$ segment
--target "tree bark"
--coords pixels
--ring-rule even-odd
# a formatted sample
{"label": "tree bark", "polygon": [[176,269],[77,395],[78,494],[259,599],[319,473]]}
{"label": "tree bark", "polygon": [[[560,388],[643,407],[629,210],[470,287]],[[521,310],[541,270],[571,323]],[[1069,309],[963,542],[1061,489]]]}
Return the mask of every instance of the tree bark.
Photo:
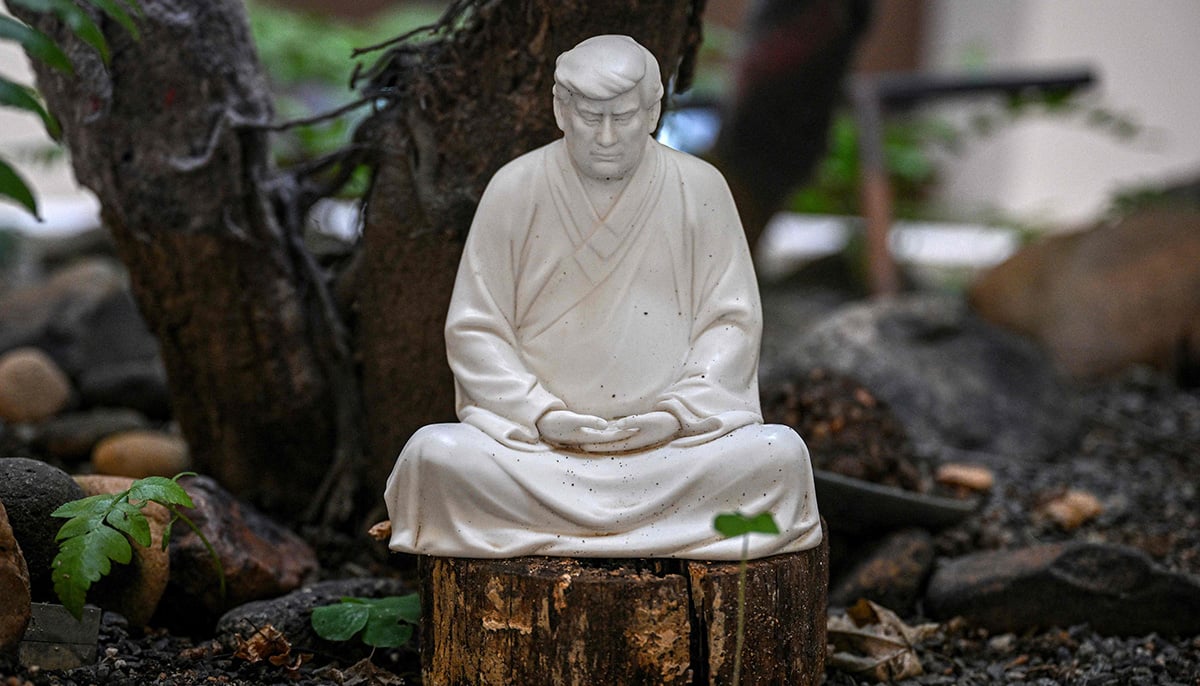
{"label": "tree bark", "polygon": [[272,119],[269,91],[257,59],[242,5],[238,0],[173,1],[143,0],[139,40],[97,16],[113,51],[110,67],[47,14],[12,9],[66,47],[79,75],[69,77],[35,62],[39,87],[63,127],[77,179],[97,194],[120,256],[129,269],[133,294],[159,344],[170,379],[173,411],[200,467],[236,492],[273,511],[295,515],[306,505],[326,472],[338,439],[338,389],[346,386],[338,358],[338,323],[329,317],[328,289],[299,244],[300,223],[292,180],[271,167],[266,126]]}
{"label": "tree bark", "polygon": [[[736,656],[739,563],[670,560],[627,560],[613,561],[531,557],[503,560],[422,558],[422,640],[423,682],[431,686],[547,683],[560,684],[731,684]],[[815,686],[824,676],[828,550],[825,541],[818,548],[749,562],[746,580],[744,641],[739,683]]]}
{"label": "tree bark", "polygon": [[747,19],[747,45],[736,66],[733,92],[726,107],[713,154],[731,186],[750,244],[754,246],[770,218],[782,208],[789,194],[804,182],[825,155],[831,117],[841,99],[842,80],[851,66],[858,41],[869,26],[874,0],[765,0],[755,3]]}
{"label": "tree bark", "polygon": [[395,458],[411,433],[425,424],[454,420],[453,382],[445,359],[444,322],[461,248],[479,198],[490,177],[503,163],[560,135],[552,119],[551,94],[555,57],[585,38],[602,32],[631,34],[659,58],[665,80],[676,74],[699,43],[699,18],[704,0],[621,0],[605,3],[551,0],[512,0],[504,2],[476,2],[477,13],[460,29],[420,55],[401,51],[388,54],[368,89],[390,98],[390,105],[374,117],[367,137],[381,154],[367,208],[359,306],[364,388],[372,449],[370,481],[381,489]]}
{"label": "tree bark", "polygon": [[[109,67],[48,15],[18,10],[18,14],[66,46],[79,75],[71,78],[36,64],[39,86],[64,129],[77,179],[96,193],[121,258],[129,269],[135,299],[160,344],[170,380],[173,410],[201,469],[241,496],[276,514],[298,516],[319,499],[327,520],[344,521],[381,502],[378,496],[394,457],[412,432],[426,423],[453,419],[453,384],[445,359],[442,328],[461,246],[483,186],[502,163],[557,136],[550,109],[554,57],[587,36],[605,32],[628,32],[656,53],[668,79],[698,44],[702,0],[624,0],[608,3],[549,0],[458,0],[450,5],[459,12],[429,43],[397,45],[372,70],[367,92],[383,105],[356,132],[355,151],[371,150],[375,173],[367,205],[365,236],[349,291],[354,313],[338,312],[328,280],[301,243],[301,224],[313,191],[300,176],[273,168],[268,149],[272,111],[241,3],[236,0],[144,0],[139,40],[97,15],[114,54]],[[347,333],[346,320],[361,322],[357,337]],[[367,437],[373,461],[363,465]]]}

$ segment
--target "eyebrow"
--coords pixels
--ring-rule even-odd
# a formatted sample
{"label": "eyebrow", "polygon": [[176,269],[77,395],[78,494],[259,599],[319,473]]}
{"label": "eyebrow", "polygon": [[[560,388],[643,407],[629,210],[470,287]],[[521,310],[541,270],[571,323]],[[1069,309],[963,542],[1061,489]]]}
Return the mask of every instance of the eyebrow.
{"label": "eyebrow", "polygon": [[[592,116],[603,116],[604,112],[599,109],[593,109],[575,102],[574,106],[577,111],[582,114]],[[613,112],[610,115],[615,117],[631,115],[641,110],[640,105],[633,105],[627,109]]]}

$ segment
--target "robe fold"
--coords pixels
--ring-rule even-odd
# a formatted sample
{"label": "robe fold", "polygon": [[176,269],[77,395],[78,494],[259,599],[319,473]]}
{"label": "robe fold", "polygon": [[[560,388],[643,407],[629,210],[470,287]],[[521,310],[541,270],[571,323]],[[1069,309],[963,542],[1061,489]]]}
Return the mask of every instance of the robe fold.
{"label": "robe fold", "polygon": [[[484,192],[464,249],[446,325],[448,357],[456,382],[458,424],[432,425],[414,434],[398,458],[385,493],[393,530],[391,548],[408,552],[466,557],[507,557],[527,554],[617,557],[740,558],[742,541],[721,540],[711,522],[722,511],[773,512],[783,531],[779,536],[751,536],[751,558],[816,546],[821,537],[807,450],[798,436],[787,427],[762,425],[756,380],[762,315],[749,250],[725,180],[710,165],[647,139],[644,156],[625,189],[603,217],[592,206],[561,139],[524,155],[499,170]],[[627,454],[582,454],[541,442],[536,420],[555,408],[612,419],[654,411],[667,411],[680,421],[682,434],[665,446]]]}

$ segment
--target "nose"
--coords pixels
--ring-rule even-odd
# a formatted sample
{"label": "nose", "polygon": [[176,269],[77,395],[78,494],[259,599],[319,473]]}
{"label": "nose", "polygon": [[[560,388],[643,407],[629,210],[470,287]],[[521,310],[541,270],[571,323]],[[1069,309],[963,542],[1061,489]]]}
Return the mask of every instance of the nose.
{"label": "nose", "polygon": [[598,144],[602,146],[608,146],[612,145],[617,141],[617,137],[615,131],[612,119],[608,117],[604,117],[599,126],[596,139]]}

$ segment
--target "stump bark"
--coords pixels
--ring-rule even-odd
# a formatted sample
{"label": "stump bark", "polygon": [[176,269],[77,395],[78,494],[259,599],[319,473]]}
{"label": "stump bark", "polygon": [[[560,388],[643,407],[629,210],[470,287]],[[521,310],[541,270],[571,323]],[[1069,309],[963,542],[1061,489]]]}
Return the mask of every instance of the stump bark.
{"label": "stump bark", "polygon": [[[739,563],[680,560],[601,560],[566,558],[529,557],[499,560],[422,558],[422,644],[423,682],[431,686],[460,685],[731,684],[735,660]],[[818,685],[824,672],[828,549],[825,539],[817,548],[748,562],[745,590],[745,625],[740,684]]]}

